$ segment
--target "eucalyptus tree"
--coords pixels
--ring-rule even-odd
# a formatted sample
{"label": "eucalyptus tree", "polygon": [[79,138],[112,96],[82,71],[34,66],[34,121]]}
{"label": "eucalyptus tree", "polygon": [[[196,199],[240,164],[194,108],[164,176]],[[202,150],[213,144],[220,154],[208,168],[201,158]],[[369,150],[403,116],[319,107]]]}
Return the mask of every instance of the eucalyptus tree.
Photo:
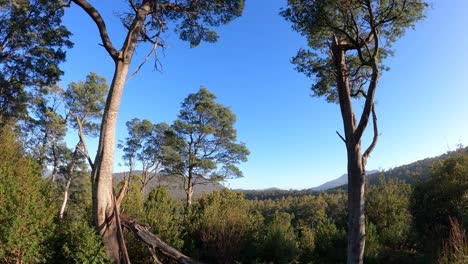
{"label": "eucalyptus tree", "polygon": [[[344,130],[344,137],[338,133],[346,146],[348,163],[348,246],[347,251],[348,263],[362,263],[365,244],[364,196],[365,190],[365,166],[368,158],[375,147],[379,136],[375,108],[375,94],[379,78],[385,67],[381,62],[392,53],[391,46],[399,38],[403,35],[408,27],[413,27],[416,22],[424,17],[423,12],[427,4],[422,0],[308,0],[288,0],[288,5],[280,14],[293,24],[293,29],[306,37],[310,49],[301,49],[292,61],[298,71],[314,79],[314,83],[311,88],[314,96],[324,96],[328,102],[339,102]],[[373,124],[373,138],[367,149],[362,153],[361,138],[370,120]],[[363,109],[358,117],[353,107],[353,99],[364,99]]]}
{"label": "eucalyptus tree", "polygon": [[182,176],[184,181],[184,189],[187,195],[186,202],[189,207],[191,204],[195,185],[209,182],[216,182],[231,178],[242,177],[242,173],[237,166],[238,163],[247,161],[249,151],[243,143],[236,143],[237,135],[234,125],[236,118],[229,108],[215,102],[216,96],[203,87],[197,93],[191,94],[182,103],[178,118],[166,133],[166,138],[163,145],[164,151],[164,165],[169,173]]}
{"label": "eucalyptus tree", "polygon": [[[175,30],[181,40],[189,42],[192,48],[198,45],[203,41],[210,42],[216,42],[219,36],[212,28],[225,24],[240,16],[243,10],[244,0],[186,0],[178,1],[156,0],[128,0],[128,9],[124,13],[122,20],[125,30],[125,35],[121,48],[117,49],[111,39],[104,19],[96,8],[86,0],[70,0],[84,10],[96,25],[104,48],[114,63],[114,72],[107,99],[101,126],[99,144],[92,172],[93,198],[93,210],[94,220],[103,239],[103,243],[107,253],[113,262],[121,262],[121,253],[125,253],[125,245],[120,234],[118,207],[113,192],[113,168],[115,144],[115,131],[118,111],[130,64],[137,45],[143,42],[151,43],[153,47],[150,54],[165,45],[162,35],[170,29]],[[128,263],[128,258],[123,257],[124,261]]]}
{"label": "eucalyptus tree", "polygon": [[109,88],[105,78],[95,73],[91,72],[86,77],[86,81],[74,82],[70,83],[67,89],[63,94],[63,99],[70,118],[68,122],[72,128],[77,129],[78,141],[73,151],[68,151],[68,164],[62,168],[62,174],[65,179],[64,197],[59,215],[62,220],[66,208],[69,195],[70,186],[81,158],[85,158],[91,168],[95,167],[88,150],[86,142],[86,137],[90,137],[97,136],[99,129],[99,122],[102,117],[105,105],[105,97]]}
{"label": "eucalyptus tree", "polygon": [[133,180],[134,171],[137,165],[141,170],[141,186],[140,191],[144,193],[149,182],[159,175],[163,168],[162,165],[162,146],[166,130],[170,127],[166,124],[162,123],[154,125],[148,119],[141,120],[138,118],[134,118],[126,123],[128,132],[128,136],[118,147],[122,149],[124,153],[122,157],[129,169],[129,181]]}
{"label": "eucalyptus tree", "polygon": [[52,165],[52,169],[50,178],[52,182],[56,180],[62,152],[65,146],[64,138],[66,134],[66,116],[61,111],[63,110],[62,89],[59,85],[40,87],[36,92],[32,93],[32,100],[30,100],[28,110],[31,116],[19,123],[21,129],[24,146],[27,152],[37,160],[41,166],[44,174],[48,167]]}
{"label": "eucalyptus tree", "polygon": [[63,6],[62,0],[38,0],[36,1],[0,1],[0,8],[0,62],[0,121],[4,122],[9,119],[23,118],[27,113],[27,103],[30,98],[27,88],[48,86],[56,83],[63,72],[59,69],[58,65],[65,60],[65,49],[73,46],[69,38],[71,34],[62,24]]}

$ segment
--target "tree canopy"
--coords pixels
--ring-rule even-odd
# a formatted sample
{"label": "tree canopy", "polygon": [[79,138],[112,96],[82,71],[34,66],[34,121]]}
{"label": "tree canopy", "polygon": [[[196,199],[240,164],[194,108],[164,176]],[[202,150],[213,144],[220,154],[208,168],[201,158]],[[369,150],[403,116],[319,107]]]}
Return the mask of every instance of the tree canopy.
{"label": "tree canopy", "polygon": [[25,87],[39,87],[55,84],[63,73],[59,68],[59,64],[65,60],[66,48],[72,48],[72,43],[69,39],[71,34],[62,23],[61,19],[64,13],[62,0],[36,0],[34,1],[0,1],[0,8],[0,50],[0,116],[5,118],[14,117],[23,117],[26,113],[26,104],[29,95]]}
{"label": "tree canopy", "polygon": [[[167,132],[168,138],[165,147],[165,165],[170,173],[177,174],[185,177],[185,186],[187,194],[191,197],[194,185],[203,183],[203,180],[214,181],[221,181],[225,179],[232,178],[241,177],[242,173],[236,165],[240,162],[246,161],[249,152],[244,143],[236,143],[237,137],[234,125],[236,118],[229,108],[215,102],[216,96],[203,87],[196,93],[190,94],[182,103],[180,112],[177,119],[171,127],[173,129]],[[188,202],[191,203],[191,198],[188,198]]]}

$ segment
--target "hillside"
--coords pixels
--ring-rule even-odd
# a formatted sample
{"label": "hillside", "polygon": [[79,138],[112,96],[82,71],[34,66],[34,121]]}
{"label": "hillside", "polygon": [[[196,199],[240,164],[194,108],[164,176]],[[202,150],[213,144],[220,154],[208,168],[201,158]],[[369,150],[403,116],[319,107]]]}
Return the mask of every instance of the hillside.
{"label": "hillside", "polygon": [[[339,192],[347,189],[347,174],[345,174],[333,180],[316,187],[300,190],[283,190],[271,188],[264,190],[237,190],[238,192],[242,192],[246,199],[252,200],[256,199],[261,200],[276,199],[280,199],[284,197],[299,197],[305,195],[309,195],[316,194],[322,191],[325,191],[331,193]],[[385,179],[398,179],[403,180],[410,184],[414,184],[417,178],[423,179],[427,177],[430,171],[431,165],[435,162],[446,159],[451,156],[456,155],[457,151],[451,151],[441,155],[420,160],[414,162],[409,164],[399,166],[388,170],[384,172]],[[376,170],[367,171],[368,183],[371,184],[378,184],[380,172]],[[463,152],[468,154],[468,147],[461,150]]]}
{"label": "hillside", "polygon": [[[342,176],[338,178],[331,181],[325,183],[319,186],[311,188],[311,190],[316,191],[320,191],[330,189],[344,185],[348,183],[348,174],[343,174]],[[366,171],[366,175],[369,175],[378,174],[379,171],[377,170]]]}
{"label": "hillside", "polygon": [[[168,188],[170,193],[173,198],[180,199],[186,199],[186,194],[183,188],[183,179],[181,176],[173,175],[162,175],[157,177],[150,181],[146,189],[146,194],[148,194],[154,187],[159,186],[164,186]],[[210,193],[214,191],[225,189],[220,183],[213,183],[201,178],[197,180],[201,184],[197,184],[194,189],[194,198],[198,198],[204,193]],[[128,176],[128,172],[122,172],[118,173],[114,173],[114,183],[117,184],[125,177],[123,176]],[[135,171],[133,175],[141,175],[141,171]]]}

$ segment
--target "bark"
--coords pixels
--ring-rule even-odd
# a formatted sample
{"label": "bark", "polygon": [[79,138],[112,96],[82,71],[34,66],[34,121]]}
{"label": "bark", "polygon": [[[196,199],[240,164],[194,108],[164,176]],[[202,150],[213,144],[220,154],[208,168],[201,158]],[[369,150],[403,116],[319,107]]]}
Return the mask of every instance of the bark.
{"label": "bark", "polygon": [[64,214],[68,200],[69,194],[69,190],[71,183],[72,179],[72,175],[69,175],[68,179],[67,180],[64,192],[64,196],[62,204],[59,215],[60,220],[61,219],[63,219]]}
{"label": "bark", "polygon": [[59,218],[62,219],[66,208],[69,196],[69,190],[71,183],[73,175],[73,172],[76,164],[76,160],[78,155],[78,151],[81,143],[80,141],[76,146],[69,165],[67,170],[68,176],[64,192],[64,197],[61,208],[59,214]]}
{"label": "bark", "polygon": [[186,197],[186,206],[189,207],[192,205],[193,191],[193,175],[192,168],[189,168],[188,178],[183,180],[187,182],[185,187]]}
{"label": "bark", "polygon": [[[373,57],[372,66],[373,72],[367,94],[364,108],[358,125],[352,105],[351,94],[345,57],[346,47],[343,48],[335,36],[331,49],[337,80],[337,87],[341,113],[345,135],[344,139],[340,134],[341,139],[345,142],[347,150],[348,190],[348,226],[347,249],[347,264],[363,263],[365,244],[365,213],[364,209],[365,201],[365,167],[366,161],[377,141],[378,133],[373,100],[374,102],[375,89],[377,84],[378,74],[377,59]],[[374,138],[371,144],[363,156],[361,148],[361,137],[368,123],[372,111],[374,126]]]}
{"label": "bark", "polygon": [[143,242],[149,247],[152,254],[157,250],[167,257],[172,259],[178,263],[185,264],[200,264],[200,262],[194,260],[175,249],[161,240],[156,236],[147,230],[146,224],[139,223],[133,219],[125,216],[121,216],[121,224],[125,227],[131,231]]}
{"label": "bark", "polygon": [[365,192],[365,170],[363,162],[362,164],[361,142],[349,144],[347,152],[348,154],[348,231],[347,254],[347,264],[363,263],[363,259],[365,246],[365,219],[364,208],[365,200],[364,196]]}
{"label": "bark", "polygon": [[113,192],[113,168],[115,145],[115,132],[118,112],[125,83],[129,67],[131,61],[142,29],[142,25],[149,13],[151,5],[151,1],[146,0],[142,2],[141,6],[135,10],[135,16],[126,36],[124,43],[120,51],[117,51],[110,40],[104,20],[98,11],[90,4],[85,0],[71,0],[85,11],[97,26],[104,47],[115,63],[115,67],[113,79],[108,94],[101,125],[99,144],[92,171],[93,218],[99,232],[103,240],[103,244],[107,254],[113,263],[128,263],[125,257],[127,255],[122,235],[120,231],[118,210]]}
{"label": "bark", "polygon": [[103,239],[103,243],[107,254],[114,263],[121,263],[121,258],[120,254],[123,250],[118,232],[117,221],[114,209],[113,178],[112,179],[114,157],[115,141],[115,130],[117,119],[117,115],[126,78],[128,71],[129,65],[118,61],[116,64],[116,69],[107,100],[101,127],[99,146],[95,160],[92,174],[93,214],[94,220],[99,232]]}

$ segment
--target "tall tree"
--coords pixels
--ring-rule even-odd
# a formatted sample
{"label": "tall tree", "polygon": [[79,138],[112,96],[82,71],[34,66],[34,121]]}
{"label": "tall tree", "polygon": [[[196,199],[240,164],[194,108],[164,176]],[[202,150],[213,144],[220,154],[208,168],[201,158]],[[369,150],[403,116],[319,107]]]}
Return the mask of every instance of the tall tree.
{"label": "tall tree", "polygon": [[170,127],[164,123],[153,125],[149,120],[134,118],[126,123],[129,135],[118,147],[122,149],[124,153],[122,157],[126,162],[126,164],[129,168],[129,179],[132,180],[134,172],[135,166],[138,166],[137,161],[141,166],[141,186],[140,191],[144,194],[147,184],[162,172],[162,146],[166,130]]}
{"label": "tall tree", "polygon": [[242,161],[246,161],[249,154],[248,150],[243,143],[236,143],[236,131],[233,126],[236,120],[235,115],[231,112],[229,108],[215,102],[216,96],[203,87],[201,87],[199,92],[189,95],[182,104],[182,108],[177,119],[172,126],[172,130],[167,132],[169,138],[165,143],[165,164],[170,173],[182,176],[184,180],[184,187],[187,197],[187,205],[191,205],[194,188],[195,185],[205,183],[208,181],[221,181],[228,178],[242,177],[242,173],[236,165]]}
{"label": "tall tree", "polygon": [[63,94],[66,108],[70,117],[70,123],[73,128],[77,130],[78,140],[74,150],[70,151],[67,165],[62,168],[62,174],[65,180],[64,197],[60,211],[60,219],[62,219],[66,208],[71,184],[74,175],[76,174],[75,169],[79,167],[79,162],[81,158],[85,158],[92,169],[94,165],[87,148],[86,141],[86,137],[96,136],[99,130],[99,122],[102,117],[105,105],[105,97],[108,91],[107,79],[92,72],[86,76],[86,81],[74,82],[70,83],[67,90]]}
{"label": "tall tree", "polygon": [[188,41],[192,47],[199,45],[201,41],[214,42],[219,38],[216,32],[210,28],[226,24],[241,15],[244,5],[244,0],[189,0],[177,1],[155,0],[128,0],[129,9],[122,20],[126,29],[125,39],[120,50],[115,47],[110,37],[104,20],[99,11],[86,0],[71,0],[86,12],[96,25],[99,31],[103,46],[114,62],[114,72],[101,125],[99,145],[92,172],[93,198],[93,212],[95,223],[101,233],[106,251],[113,262],[120,262],[121,258],[120,254],[124,249],[125,245],[119,238],[119,220],[117,207],[115,201],[120,199],[114,199],[112,178],[115,146],[115,131],[117,116],[126,79],[135,49],[140,42],[148,42],[153,44],[152,53],[164,42],[160,35],[173,27],[183,41]]}
{"label": "tall tree", "polygon": [[[408,27],[413,27],[415,22],[423,18],[423,11],[427,4],[422,0],[318,0],[314,1],[304,0],[288,0],[288,7],[281,12],[282,16],[293,24],[293,29],[299,32],[307,38],[310,50],[301,49],[293,59],[296,69],[316,81],[311,88],[315,96],[325,96],[328,102],[339,102],[345,135],[340,137],[346,145],[348,165],[348,246],[347,251],[348,263],[362,263],[365,244],[364,197],[365,189],[365,165],[369,156],[376,145],[378,137],[377,119],[374,104],[375,93],[381,72],[385,68],[382,63],[383,59],[392,54],[391,46],[397,39],[403,35]],[[371,118],[373,123],[373,139],[368,148],[362,153],[361,138]],[[358,119],[353,108],[353,99],[364,98],[364,107]]]}
{"label": "tall tree", "polygon": [[40,87],[54,84],[63,73],[57,65],[65,60],[65,48],[69,48],[73,45],[69,39],[71,34],[61,23],[61,19],[64,13],[62,0],[37,0],[33,1],[0,1],[0,8],[0,57],[0,115],[3,123],[6,119],[22,117],[26,114],[26,105],[29,96],[26,87]]}

